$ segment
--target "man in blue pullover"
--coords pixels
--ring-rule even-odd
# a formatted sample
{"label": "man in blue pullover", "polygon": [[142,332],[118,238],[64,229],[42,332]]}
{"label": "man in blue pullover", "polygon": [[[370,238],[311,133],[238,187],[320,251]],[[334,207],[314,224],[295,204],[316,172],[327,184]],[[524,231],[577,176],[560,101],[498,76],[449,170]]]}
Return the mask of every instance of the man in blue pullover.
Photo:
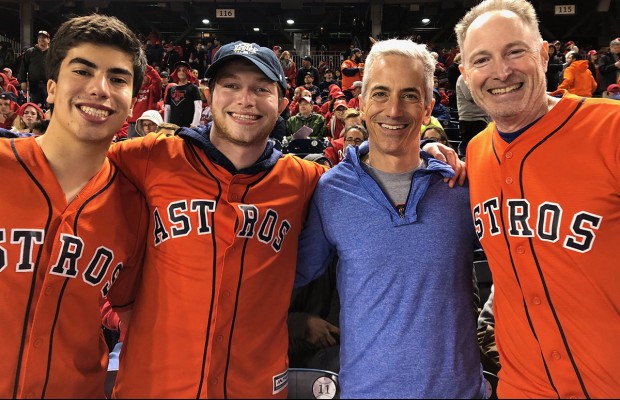
{"label": "man in blue pullover", "polygon": [[[341,301],[341,361],[340,378],[342,398],[481,398],[485,395],[476,334],[476,317],[473,306],[472,265],[476,237],[470,215],[468,188],[459,186],[450,189],[442,180],[453,175],[452,168],[420,151],[420,127],[424,118],[430,116],[433,107],[432,86],[435,61],[424,46],[407,40],[386,40],[375,44],[367,58],[362,90],[362,108],[369,133],[369,141],[358,147],[349,146],[344,160],[321,177],[311,202],[308,219],[300,239],[296,284],[302,285],[320,275],[334,255],[338,255],[337,286]],[[364,217],[352,220],[350,212],[342,212],[343,206]]]}

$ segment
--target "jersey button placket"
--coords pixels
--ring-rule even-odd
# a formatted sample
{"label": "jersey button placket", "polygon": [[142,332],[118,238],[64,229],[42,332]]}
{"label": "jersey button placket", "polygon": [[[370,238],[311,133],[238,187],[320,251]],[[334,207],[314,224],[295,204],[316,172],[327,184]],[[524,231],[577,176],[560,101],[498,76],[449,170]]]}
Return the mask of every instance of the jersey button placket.
{"label": "jersey button placket", "polygon": [[562,358],[561,354],[557,351],[556,352],[555,350],[551,352],[551,354],[552,358],[556,360],[560,360]]}

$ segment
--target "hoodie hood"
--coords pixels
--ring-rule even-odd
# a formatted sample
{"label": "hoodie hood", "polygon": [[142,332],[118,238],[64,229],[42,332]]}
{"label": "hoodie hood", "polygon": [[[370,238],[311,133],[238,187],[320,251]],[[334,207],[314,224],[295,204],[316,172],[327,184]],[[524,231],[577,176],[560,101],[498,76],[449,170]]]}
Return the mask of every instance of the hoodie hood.
{"label": "hoodie hood", "polygon": [[[179,83],[178,72],[177,72],[179,68],[183,66],[187,68],[187,66],[185,65],[178,65],[170,75],[170,79],[175,83],[177,84]],[[191,72],[191,68],[188,68],[187,77],[187,81],[192,84],[196,84],[195,83],[197,79]]]}
{"label": "hoodie hood", "polygon": [[574,69],[575,70],[579,72],[583,72],[588,69],[588,60],[577,60],[572,62],[568,68]]}
{"label": "hoodie hood", "polygon": [[4,91],[6,91],[8,90],[8,86],[10,82],[9,78],[7,76],[4,72],[0,72],[0,77],[2,77],[2,82],[1,86]]}
{"label": "hoodie hood", "polygon": [[137,133],[141,136],[145,136],[143,129],[141,125],[141,121],[148,120],[154,123],[159,126],[163,123],[163,120],[160,113],[155,110],[146,110],[136,121],[135,129]]}
{"label": "hoodie hood", "polygon": [[203,150],[209,159],[214,163],[224,167],[227,171],[233,175],[238,174],[247,174],[252,175],[272,168],[275,164],[283,155],[281,152],[274,147],[274,143],[270,140],[268,141],[264,151],[254,165],[240,170],[237,170],[233,163],[210,142],[210,131],[213,125],[212,121],[208,125],[195,128],[188,128],[184,127],[179,130],[177,135],[187,141],[192,143]]}
{"label": "hoodie hood", "polygon": [[28,106],[35,108],[40,120],[41,120],[45,119],[45,115],[43,111],[37,104],[29,102],[26,102],[20,106],[16,112],[16,114],[23,117],[25,110]]}

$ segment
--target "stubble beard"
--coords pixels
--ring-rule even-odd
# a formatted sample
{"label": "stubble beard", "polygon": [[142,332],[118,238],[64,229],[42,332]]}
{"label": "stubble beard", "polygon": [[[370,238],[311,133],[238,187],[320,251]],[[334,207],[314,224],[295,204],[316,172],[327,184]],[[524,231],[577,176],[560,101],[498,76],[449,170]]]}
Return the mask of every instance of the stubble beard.
{"label": "stubble beard", "polygon": [[213,124],[212,131],[215,130],[214,133],[226,141],[237,146],[246,147],[253,147],[257,145],[264,144],[266,143],[267,139],[271,133],[271,131],[266,131],[266,129],[253,136],[249,139],[243,139],[235,136],[224,124],[220,124],[218,120],[219,118],[214,113],[213,118]]}

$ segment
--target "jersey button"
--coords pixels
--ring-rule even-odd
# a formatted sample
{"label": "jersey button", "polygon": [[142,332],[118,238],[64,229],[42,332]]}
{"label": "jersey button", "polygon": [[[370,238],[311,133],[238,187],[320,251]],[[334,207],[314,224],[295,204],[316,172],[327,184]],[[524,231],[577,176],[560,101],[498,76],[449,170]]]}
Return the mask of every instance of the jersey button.
{"label": "jersey button", "polygon": [[525,249],[521,246],[518,246],[516,249],[517,253],[519,254],[523,254],[525,253]]}
{"label": "jersey button", "polygon": [[229,297],[230,296],[230,292],[226,290],[226,291],[223,292],[223,296],[225,297]]}
{"label": "jersey button", "polygon": [[218,383],[218,379],[216,378],[212,378],[210,381],[211,384],[216,385]]}
{"label": "jersey button", "polygon": [[541,301],[539,297],[533,297],[532,302],[532,303],[536,305],[540,305],[541,303]]}
{"label": "jersey button", "polygon": [[217,337],[217,341],[220,342],[224,341],[223,340],[223,336],[222,335],[218,335]]}
{"label": "jersey button", "polygon": [[560,360],[562,358],[561,354],[557,351],[552,351],[551,356],[552,354],[552,357],[556,360]]}
{"label": "jersey button", "polygon": [[231,201],[237,201],[238,197],[237,199],[237,196],[233,194],[233,195],[230,196]]}
{"label": "jersey button", "polygon": [[34,341],[33,346],[34,348],[38,348],[43,344],[43,340],[39,338],[38,338]]}
{"label": "jersey button", "polygon": [[45,289],[44,294],[47,296],[51,295],[53,291],[53,288],[51,286],[47,286]]}
{"label": "jersey button", "polygon": [[513,157],[513,153],[509,151],[505,153],[505,158],[510,159]]}
{"label": "jersey button", "polygon": [[511,184],[513,183],[513,179],[511,177],[507,177],[505,180],[506,184]]}

